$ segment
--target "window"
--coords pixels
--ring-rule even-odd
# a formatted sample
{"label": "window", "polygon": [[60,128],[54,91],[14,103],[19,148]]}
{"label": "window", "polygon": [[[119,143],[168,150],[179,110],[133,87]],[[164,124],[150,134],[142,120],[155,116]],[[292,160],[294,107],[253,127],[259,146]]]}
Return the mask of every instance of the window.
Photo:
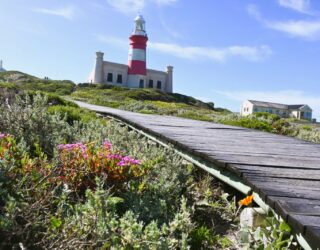
{"label": "window", "polygon": [[152,88],[153,88],[153,80],[149,80],[149,86],[147,87]]}
{"label": "window", "polygon": [[139,88],[144,88],[144,80],[142,79],[140,79],[139,86]]}
{"label": "window", "polygon": [[160,89],[161,89],[161,81],[157,81],[157,88]]}
{"label": "window", "polygon": [[108,73],[107,78],[107,82],[113,82],[113,74],[112,73]]}
{"label": "window", "polygon": [[119,74],[117,76],[117,83],[123,84],[122,83],[122,76],[123,75]]}
{"label": "window", "polygon": [[258,108],[256,106],[254,109],[254,112],[258,112]]}

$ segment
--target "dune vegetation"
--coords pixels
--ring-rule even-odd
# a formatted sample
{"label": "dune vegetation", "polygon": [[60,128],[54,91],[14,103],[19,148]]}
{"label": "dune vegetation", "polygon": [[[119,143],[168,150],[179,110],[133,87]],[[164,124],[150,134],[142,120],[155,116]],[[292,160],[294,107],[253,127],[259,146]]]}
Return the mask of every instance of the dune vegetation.
{"label": "dune vegetation", "polygon": [[[237,249],[242,245],[239,241],[239,209],[237,201],[242,195],[218,182],[213,177],[198,169],[171,150],[163,147],[112,120],[106,120],[89,111],[85,111],[67,102],[63,104],[58,96],[55,102],[45,94],[21,92],[9,95],[11,90],[7,90],[6,95],[1,92],[0,119],[0,212],[0,248],[56,249]],[[264,247],[296,245],[287,225],[275,221],[271,230],[267,228],[254,233],[255,237],[248,240],[245,246]]]}
{"label": "dune vegetation", "polygon": [[[254,231],[246,231],[248,236],[246,243],[240,241],[239,213],[244,200],[238,204],[243,195],[225,186],[181,157],[172,148],[165,148],[114,121],[99,117],[95,113],[82,109],[64,98],[70,87],[68,82],[60,81],[44,82],[39,79],[30,88],[21,81],[16,83],[7,81],[0,82],[0,249],[237,249],[242,246],[257,249],[299,249],[294,239],[289,226],[270,215],[269,219],[272,223]],[[138,102],[172,106],[177,110],[169,115],[178,115],[179,105],[192,112],[199,110],[209,117],[213,116],[227,119],[223,122],[236,121],[236,125],[249,126],[233,118],[225,118],[234,115],[227,111],[215,109],[212,103],[207,104],[192,98],[176,94],[168,95],[151,90],[135,91],[112,88],[113,93],[122,92],[117,99],[117,103]],[[73,87],[72,94],[66,97],[79,98],[87,92],[91,94],[85,100],[94,103],[111,88],[83,86],[77,87],[70,83]],[[35,91],[36,86],[44,86],[41,91]],[[256,118],[267,120],[270,124],[269,116]],[[268,131],[270,127],[262,127],[256,128]],[[193,113],[195,119],[200,119]],[[272,123],[279,120],[274,118]]]}
{"label": "dune vegetation", "polygon": [[[226,109],[221,108],[217,108],[213,102],[206,103],[189,96],[175,93],[169,94],[153,89],[130,89],[122,87],[105,84],[93,84],[83,83],[77,85],[70,81],[65,80],[61,81],[46,79],[41,79],[24,73],[13,71],[9,71],[0,73],[0,88],[4,93],[8,89],[13,90],[17,93],[22,90],[32,94],[38,91],[48,94],[51,99],[62,103],[66,100],[78,100],[94,104],[136,112],[148,114],[170,115],[179,117],[213,122],[259,130],[298,138],[304,140],[316,143],[320,143],[320,125],[311,123],[306,120],[284,119],[275,114],[263,113],[256,113],[247,117],[243,117]],[[75,116],[76,111],[71,108],[61,107],[50,108],[52,109],[64,109],[64,112],[74,113]],[[73,105],[69,103],[69,106]]]}

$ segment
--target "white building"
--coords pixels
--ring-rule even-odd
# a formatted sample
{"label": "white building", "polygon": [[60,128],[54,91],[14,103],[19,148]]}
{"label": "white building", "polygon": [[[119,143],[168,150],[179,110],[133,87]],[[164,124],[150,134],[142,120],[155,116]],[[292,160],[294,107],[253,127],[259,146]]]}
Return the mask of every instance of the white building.
{"label": "white building", "polygon": [[102,83],[131,88],[152,88],[161,90],[165,92],[172,93],[173,85],[173,66],[167,66],[165,71],[154,70],[146,68],[146,50],[148,38],[145,27],[145,21],[141,15],[138,15],[135,19],[135,26],[133,32],[129,38],[130,42],[128,64],[121,64],[109,61],[104,61],[104,53],[100,52],[96,52],[96,59],[94,68],[88,79],[89,83]]}
{"label": "white building", "polygon": [[279,115],[280,117],[287,118],[294,118],[301,119],[312,120],[312,110],[309,106],[305,104],[291,105],[281,104],[277,103],[265,102],[251,100],[247,100],[242,103],[240,114],[243,116],[247,116],[254,113],[259,112],[267,112],[273,114]]}
{"label": "white building", "polygon": [[4,61],[0,60],[0,72],[5,72],[6,71],[3,67],[3,62]]}

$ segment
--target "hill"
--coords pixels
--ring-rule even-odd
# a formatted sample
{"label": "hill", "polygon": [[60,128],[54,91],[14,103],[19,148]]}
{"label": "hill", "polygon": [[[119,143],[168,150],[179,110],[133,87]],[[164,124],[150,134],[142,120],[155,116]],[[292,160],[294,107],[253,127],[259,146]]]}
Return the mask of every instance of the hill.
{"label": "hill", "polygon": [[46,79],[42,79],[22,72],[14,71],[0,72],[0,87],[13,88],[28,91],[40,91],[65,96],[74,99],[105,106],[143,113],[154,114],[171,115],[201,120],[212,121],[214,116],[218,116],[222,114],[231,113],[230,111],[222,109],[216,109],[213,102],[207,103],[192,97],[176,93],[165,93],[155,89],[132,89],[104,84],[91,84],[85,83],[77,85],[70,81],[65,80],[61,81]]}
{"label": "hill", "polygon": [[[72,106],[72,104],[65,101],[66,98],[72,100],[79,100],[98,105],[106,106],[131,111],[149,114],[169,115],[199,120],[209,121],[265,131],[290,136],[309,141],[320,143],[320,128],[310,122],[298,123],[294,120],[280,118],[279,116],[266,113],[256,113],[250,116],[242,117],[225,109],[215,108],[213,103],[206,103],[189,96],[175,93],[171,94],[162,92],[154,89],[132,89],[104,84],[91,84],[85,83],[77,85],[70,81],[66,80],[61,81],[46,79],[41,79],[21,72],[13,71],[0,73],[0,84],[1,92],[8,96],[14,98],[16,91],[26,91],[34,95],[35,91],[41,91],[49,94],[50,103],[57,105],[68,106]],[[67,113],[69,117],[79,117],[79,111],[70,107],[62,107],[56,106],[51,110]],[[10,88],[11,92],[7,93]]]}
{"label": "hill", "polygon": [[130,111],[151,114],[171,115],[209,121],[213,119],[211,116],[223,113],[228,111],[219,109],[215,109],[213,103],[206,103],[189,96],[175,93],[166,93],[153,89],[132,89],[104,84],[79,84],[71,95],[73,99],[79,100],[99,105],[111,107]]}
{"label": "hill", "polygon": [[25,90],[40,91],[58,94],[59,95],[67,95],[71,94],[73,90],[76,85],[72,81],[66,80],[61,80],[63,81],[58,80],[42,79],[22,72],[16,71],[7,71],[5,72],[0,72],[0,86],[15,87],[19,89]]}

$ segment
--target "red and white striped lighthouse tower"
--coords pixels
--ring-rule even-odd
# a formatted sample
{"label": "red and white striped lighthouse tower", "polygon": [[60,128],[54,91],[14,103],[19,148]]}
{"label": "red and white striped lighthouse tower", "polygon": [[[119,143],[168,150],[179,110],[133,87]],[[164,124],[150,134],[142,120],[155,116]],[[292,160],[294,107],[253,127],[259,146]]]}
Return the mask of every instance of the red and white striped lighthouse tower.
{"label": "red and white striped lighthouse tower", "polygon": [[138,15],[135,19],[135,26],[132,35],[129,37],[130,41],[129,55],[128,64],[128,79],[127,81],[128,87],[144,87],[146,80],[146,50],[148,38],[145,29],[145,21],[142,15]]}

